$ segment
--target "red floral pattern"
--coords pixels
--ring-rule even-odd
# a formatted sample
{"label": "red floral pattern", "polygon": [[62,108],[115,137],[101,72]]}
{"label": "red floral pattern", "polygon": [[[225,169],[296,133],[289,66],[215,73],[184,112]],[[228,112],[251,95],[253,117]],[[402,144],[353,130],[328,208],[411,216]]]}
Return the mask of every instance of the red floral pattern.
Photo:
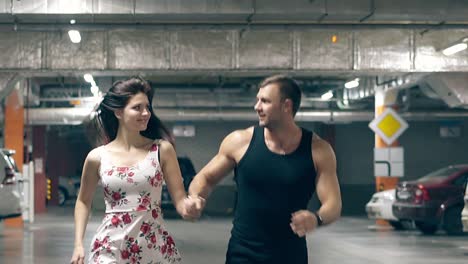
{"label": "red floral pattern", "polygon": [[138,202],[139,204],[136,210],[139,211],[147,211],[150,209],[151,205],[151,193],[145,191],[140,193],[140,198],[138,198]]}
{"label": "red floral pattern", "polygon": [[107,263],[111,262],[135,264],[140,263],[159,263],[163,264],[180,263],[181,258],[172,236],[164,229],[160,204],[163,178],[158,159],[158,144],[153,144],[149,153],[145,159],[134,166],[124,167],[117,167],[107,160],[105,155],[101,157],[101,166],[100,173],[102,184],[104,188],[104,196],[106,204],[106,213],[102,223],[92,241],[90,258],[89,263]]}
{"label": "red floral pattern", "polygon": [[109,188],[109,184],[108,183],[105,187],[104,185],[104,196],[108,201],[112,209],[118,205],[123,205],[128,203],[129,201],[126,197],[126,192],[124,191],[120,188],[118,190],[114,191]]}

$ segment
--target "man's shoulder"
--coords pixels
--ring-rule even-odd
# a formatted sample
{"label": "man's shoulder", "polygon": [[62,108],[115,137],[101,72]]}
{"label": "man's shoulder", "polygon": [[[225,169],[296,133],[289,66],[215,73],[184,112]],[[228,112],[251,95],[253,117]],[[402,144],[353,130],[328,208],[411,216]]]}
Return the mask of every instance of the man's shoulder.
{"label": "man's shoulder", "polygon": [[334,152],[332,147],[330,143],[323,139],[321,137],[314,133],[312,137],[312,150],[314,158],[327,157],[330,155],[334,156]]}
{"label": "man's shoulder", "polygon": [[224,139],[223,144],[234,145],[241,146],[244,144],[248,144],[250,141],[252,137],[254,129],[254,126],[243,129],[236,130],[232,132]]}
{"label": "man's shoulder", "polygon": [[252,136],[254,131],[254,126],[243,129],[239,129],[232,132],[228,135],[229,138],[236,141],[250,140]]}
{"label": "man's shoulder", "polygon": [[323,139],[315,133],[313,133],[312,136],[312,146],[323,147],[323,146],[328,144],[328,142],[327,141]]}

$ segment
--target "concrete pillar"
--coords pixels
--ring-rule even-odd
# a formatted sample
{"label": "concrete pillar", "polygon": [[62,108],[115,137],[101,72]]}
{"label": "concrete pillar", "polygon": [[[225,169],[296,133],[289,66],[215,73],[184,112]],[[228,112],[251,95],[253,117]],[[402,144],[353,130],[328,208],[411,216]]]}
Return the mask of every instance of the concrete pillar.
{"label": "concrete pillar", "polygon": [[33,126],[32,129],[33,152],[32,156],[34,163],[34,180],[35,184],[34,189],[34,199],[35,213],[38,214],[46,212],[46,175],[45,167],[46,167],[46,126]]}

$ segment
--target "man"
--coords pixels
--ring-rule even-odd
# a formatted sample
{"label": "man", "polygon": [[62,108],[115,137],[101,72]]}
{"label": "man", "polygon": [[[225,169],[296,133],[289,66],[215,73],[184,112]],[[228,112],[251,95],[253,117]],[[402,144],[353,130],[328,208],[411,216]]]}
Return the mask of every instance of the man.
{"label": "man", "polygon": [[[218,153],[194,178],[189,189],[190,195],[207,198],[215,185],[232,170],[235,169],[235,180],[238,188],[237,205],[226,258],[226,264],[255,263],[285,263],[292,264],[308,262],[305,235],[321,225],[329,224],[339,218],[341,210],[341,196],[336,171],[336,159],[333,151],[329,144],[311,132],[297,126],[294,117],[300,105],[301,91],[297,83],[289,77],[279,75],[266,78],[260,85],[254,110],[258,113],[259,126],[235,131],[228,135],[222,142]],[[320,209],[315,212],[307,211],[307,205],[315,190],[321,203]]]}

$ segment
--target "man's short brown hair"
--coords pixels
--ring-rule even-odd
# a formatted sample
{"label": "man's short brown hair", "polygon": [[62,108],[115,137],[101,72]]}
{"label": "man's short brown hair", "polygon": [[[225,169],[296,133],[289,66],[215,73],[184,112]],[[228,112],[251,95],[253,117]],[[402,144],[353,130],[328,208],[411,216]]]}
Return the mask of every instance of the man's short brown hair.
{"label": "man's short brown hair", "polygon": [[260,83],[259,88],[262,88],[270,84],[276,84],[279,86],[282,100],[289,99],[293,102],[293,117],[295,116],[300,106],[301,100],[301,89],[297,82],[292,78],[288,76],[284,75],[273,75],[265,79]]}

